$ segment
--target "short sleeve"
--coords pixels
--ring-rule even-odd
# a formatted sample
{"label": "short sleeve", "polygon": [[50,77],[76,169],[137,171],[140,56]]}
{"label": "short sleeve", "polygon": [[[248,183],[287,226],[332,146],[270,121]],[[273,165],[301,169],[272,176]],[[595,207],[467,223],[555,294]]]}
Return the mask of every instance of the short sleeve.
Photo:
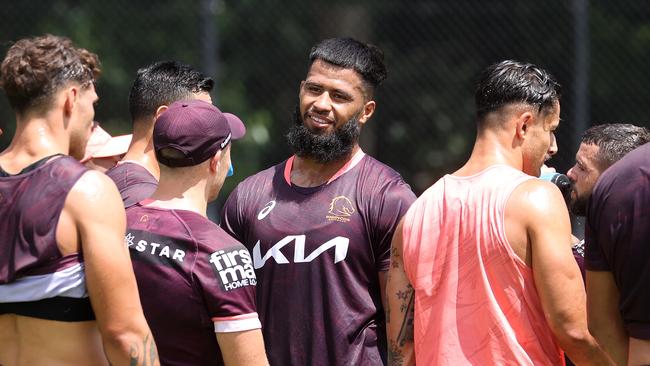
{"label": "short sleeve", "polygon": [[243,245],[240,244],[212,252],[202,251],[198,256],[193,273],[199,285],[210,316],[214,324],[216,333],[244,331],[261,328],[255,304],[255,292],[256,278],[251,257],[247,249]]}
{"label": "short sleeve", "polygon": [[382,190],[378,200],[374,200],[373,205],[376,205],[376,215],[373,215],[375,221],[372,226],[373,230],[372,236],[374,253],[377,265],[377,270],[381,272],[389,270],[390,260],[390,251],[393,234],[402,217],[407,211],[416,198],[409,186],[399,177],[392,181]]}
{"label": "short sleeve", "polygon": [[117,165],[106,171],[106,175],[114,181],[126,208],[130,207],[143,200],[150,197],[154,193],[157,188],[158,183],[155,177],[143,167],[134,163],[127,162],[122,164]]}

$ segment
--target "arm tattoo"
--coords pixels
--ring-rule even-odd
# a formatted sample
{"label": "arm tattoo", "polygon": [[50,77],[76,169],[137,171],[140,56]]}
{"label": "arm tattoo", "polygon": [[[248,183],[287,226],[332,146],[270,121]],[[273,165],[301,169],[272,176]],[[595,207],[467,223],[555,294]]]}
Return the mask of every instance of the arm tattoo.
{"label": "arm tattoo", "polygon": [[[415,292],[413,286],[407,282],[389,295],[393,301],[387,301],[388,305],[392,302],[393,308],[387,308],[387,322],[390,322],[391,309],[396,315],[395,323],[399,326],[399,334],[390,336],[388,354],[389,365],[394,366],[401,366],[412,361],[413,354],[412,345],[414,338],[414,312]],[[392,251],[391,269],[395,269],[399,273],[403,270],[399,251],[393,246]],[[389,272],[389,279],[393,273]]]}
{"label": "arm tattoo", "polygon": [[388,364],[392,366],[399,366],[403,365],[404,360],[404,356],[402,354],[401,348],[393,341],[390,342],[389,356],[389,360]]}
{"label": "arm tattoo", "polygon": [[147,334],[143,340],[142,345],[139,345],[135,343],[132,344],[130,350],[130,366],[146,366],[155,365],[159,364],[159,360],[155,343],[151,334]]}
{"label": "arm tattoo", "polygon": [[391,247],[391,258],[392,258],[391,262],[391,266],[392,268],[396,268],[400,267],[399,260],[398,262],[399,254],[397,248],[393,247],[392,249]]}
{"label": "arm tattoo", "polygon": [[[403,346],[407,342],[413,342],[414,312],[414,302],[415,292],[410,282],[404,290],[398,290],[395,294],[396,298],[398,299],[400,304],[399,313],[404,315],[400,331],[396,341],[398,342],[399,346]],[[401,267],[400,258],[401,257],[396,247],[392,247],[392,267],[397,268]],[[388,316],[390,313],[390,309],[387,310]]]}
{"label": "arm tattoo", "polygon": [[412,342],[414,339],[414,298],[415,293],[411,285],[409,285],[407,291],[403,292],[402,291],[398,291],[397,295],[399,298],[404,300],[400,308],[400,312],[404,312],[404,317],[400,331],[397,340],[400,346],[404,346],[405,342]]}
{"label": "arm tattoo", "polygon": [[398,291],[395,295],[401,302],[399,314],[404,314],[399,333],[396,339],[390,341],[388,356],[388,364],[392,366],[402,366],[404,363],[403,347],[409,342],[413,342],[414,336],[413,337],[414,303],[414,291],[410,283],[405,291]]}

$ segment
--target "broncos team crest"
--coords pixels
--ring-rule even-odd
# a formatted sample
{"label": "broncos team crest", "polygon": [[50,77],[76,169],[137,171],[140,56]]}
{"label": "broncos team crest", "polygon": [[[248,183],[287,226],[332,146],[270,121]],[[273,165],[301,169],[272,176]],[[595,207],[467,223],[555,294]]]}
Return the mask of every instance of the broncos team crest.
{"label": "broncos team crest", "polygon": [[350,216],[356,211],[353,204],[347,197],[343,196],[337,196],[332,200],[330,204],[328,213],[330,214],[325,217],[330,221],[349,222],[350,220]]}

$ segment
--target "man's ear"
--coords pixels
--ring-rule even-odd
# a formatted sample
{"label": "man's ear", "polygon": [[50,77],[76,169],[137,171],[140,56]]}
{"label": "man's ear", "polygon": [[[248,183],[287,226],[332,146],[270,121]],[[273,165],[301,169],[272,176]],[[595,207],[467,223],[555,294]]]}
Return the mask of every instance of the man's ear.
{"label": "man's ear", "polygon": [[534,121],[534,116],[529,110],[520,114],[516,118],[516,136],[521,139],[525,139],[526,136],[530,127]]}
{"label": "man's ear", "polygon": [[79,88],[75,86],[71,86],[65,89],[64,95],[63,108],[65,116],[68,117],[71,115],[77,101],[79,97]]}
{"label": "man's ear", "polygon": [[376,107],[376,103],[374,100],[370,100],[364,104],[364,107],[358,121],[361,125],[365,124],[371,117],[374,113]]}
{"label": "man's ear", "polygon": [[168,106],[166,105],[162,105],[158,107],[155,113],[154,120],[155,121],[158,119],[161,114],[165,112],[168,108]]}
{"label": "man's ear", "polygon": [[298,91],[298,95],[299,93],[298,97],[300,98],[301,94],[302,96],[303,89],[305,82],[305,80],[302,80],[300,83],[300,85]]}
{"label": "man's ear", "polygon": [[209,168],[211,173],[216,173],[220,167],[221,156],[222,154],[222,150],[218,150],[217,152],[210,160]]}

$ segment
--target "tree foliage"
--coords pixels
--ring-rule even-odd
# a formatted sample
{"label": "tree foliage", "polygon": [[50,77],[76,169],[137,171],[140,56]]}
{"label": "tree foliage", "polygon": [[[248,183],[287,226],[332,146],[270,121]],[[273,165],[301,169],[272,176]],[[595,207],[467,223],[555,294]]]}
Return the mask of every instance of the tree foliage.
{"label": "tree foliage", "polygon": [[[249,132],[246,139],[234,145],[233,157],[237,175],[227,181],[226,192],[244,177],[285,159],[290,154],[284,139],[297,99],[299,83],[305,74],[309,49],[316,42],[325,37],[352,36],[378,45],[384,50],[390,76],[377,93],[378,111],[361,135],[364,150],[397,169],[419,193],[441,176],[458,168],[469,155],[474,139],[473,89],[476,76],[487,64],[508,58],[536,63],[552,72],[564,86],[562,105],[563,122],[558,135],[560,152],[553,162],[562,171],[571,166],[576,149],[574,138],[581,133],[573,122],[576,48],[574,34],[575,20],[570,1],[549,2],[512,0],[399,1],[377,0],[341,1],[199,0],[105,1],[8,1],[1,10],[4,22],[0,27],[0,38],[3,56],[11,41],[27,36],[48,33],[64,35],[100,55],[105,71],[97,90],[101,98],[96,117],[113,134],[129,133],[130,125],[127,104],[128,91],[137,69],[157,60],[176,59],[206,69],[202,56],[207,52],[202,13],[206,4],[214,7],[207,19],[215,24],[217,53],[212,56],[217,66],[217,87],[213,97],[220,108],[237,114],[246,122]],[[589,10],[589,124],[607,122],[630,122],[648,126],[644,112],[649,76],[643,65],[650,50],[650,3],[644,0],[591,2]],[[4,98],[0,102],[0,123],[6,132],[0,139],[1,147],[7,146],[12,131],[13,116]]]}

